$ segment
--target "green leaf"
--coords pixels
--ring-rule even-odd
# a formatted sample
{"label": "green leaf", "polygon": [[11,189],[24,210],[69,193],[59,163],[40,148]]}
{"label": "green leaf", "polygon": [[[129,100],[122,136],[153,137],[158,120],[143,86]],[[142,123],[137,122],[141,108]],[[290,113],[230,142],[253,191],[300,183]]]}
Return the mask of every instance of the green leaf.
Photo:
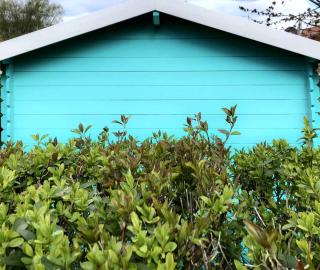
{"label": "green leaf", "polygon": [[117,254],[112,250],[108,250],[108,254],[109,260],[111,260],[113,264],[118,264],[119,260],[119,258]]}
{"label": "green leaf", "polygon": [[22,263],[26,265],[31,265],[33,261],[32,258],[26,257],[22,257],[21,260]]}
{"label": "green leaf", "polygon": [[144,245],[140,247],[139,250],[140,251],[143,253],[147,253],[148,249],[147,245]]}
{"label": "green leaf", "polygon": [[5,167],[1,167],[0,172],[0,189],[2,184],[2,188],[5,189],[11,185],[12,185],[15,178],[15,171],[10,170]]}
{"label": "green leaf", "polygon": [[84,127],[82,123],[80,123],[78,127],[79,130],[82,134],[84,131]]}
{"label": "green leaf", "polygon": [[8,266],[22,267],[24,266],[21,260],[23,253],[20,251],[14,251],[9,255],[4,257],[0,257],[0,263],[5,265]]}
{"label": "green leaf", "polygon": [[26,230],[23,230],[19,231],[20,235],[26,240],[28,241],[33,240],[37,239],[36,238],[36,235],[31,231],[24,229]]}
{"label": "green leaf", "polygon": [[290,269],[296,269],[297,263],[297,258],[296,260],[295,256],[292,256],[291,254],[291,256],[287,254],[283,254],[279,252],[278,253],[278,258],[283,265],[284,266]]}
{"label": "green leaf", "polygon": [[242,263],[237,260],[234,260],[234,263],[237,270],[247,270],[247,266],[246,268]]}
{"label": "green leaf", "polygon": [[86,133],[87,132],[92,128],[92,125],[90,125],[86,127],[84,132]]}
{"label": "green leaf", "polygon": [[174,270],[176,265],[175,261],[174,263],[174,258],[172,253],[168,253],[166,256],[166,263],[165,261],[166,270]]}
{"label": "green leaf", "polygon": [[165,248],[165,252],[172,252],[176,249],[177,245],[175,242],[170,242],[166,244]]}
{"label": "green leaf", "polygon": [[83,262],[85,263],[81,263],[81,268],[85,270],[95,270],[96,268],[95,264],[91,262]]}
{"label": "green leaf", "polygon": [[229,131],[228,131],[224,129],[218,129],[219,132],[225,135],[229,135]]}
{"label": "green leaf", "polygon": [[30,136],[33,137],[31,138],[35,141],[39,141],[40,135],[38,134],[34,134]]}
{"label": "green leaf", "polygon": [[204,203],[208,205],[211,204],[211,201],[208,197],[204,196],[200,196],[200,198]]}
{"label": "green leaf", "polygon": [[296,240],[296,243],[300,250],[304,252],[306,255],[309,254],[309,249],[308,242],[304,239],[300,240]]}
{"label": "green leaf", "polygon": [[25,242],[23,245],[23,252],[30,257],[34,256],[33,255],[33,250],[31,246],[27,243]]}
{"label": "green leaf", "polygon": [[16,219],[13,225],[13,230],[14,230],[19,233],[24,230],[28,227],[28,223],[24,220],[26,219],[21,218],[17,218],[19,219]]}
{"label": "green leaf", "polygon": [[138,228],[140,228],[140,221],[138,215],[134,212],[132,212],[131,215],[131,219],[133,226],[133,227]]}
{"label": "green leaf", "polygon": [[287,225],[282,226],[282,230],[288,230],[295,227],[293,226],[295,225],[289,224],[285,224]]}
{"label": "green leaf", "polygon": [[60,266],[53,263],[45,257],[43,256],[41,259],[41,263],[44,265],[46,270],[54,270],[61,269],[61,267]]}
{"label": "green leaf", "polygon": [[22,238],[17,238],[15,239],[14,239],[9,242],[9,246],[13,248],[16,247],[20,246],[21,245],[24,243],[24,239]]}
{"label": "green leaf", "polygon": [[222,108],[221,110],[227,115],[230,115],[230,110],[226,108]]}
{"label": "green leaf", "polygon": [[198,238],[193,238],[192,237],[191,242],[195,244],[195,245],[202,246],[202,239]]}

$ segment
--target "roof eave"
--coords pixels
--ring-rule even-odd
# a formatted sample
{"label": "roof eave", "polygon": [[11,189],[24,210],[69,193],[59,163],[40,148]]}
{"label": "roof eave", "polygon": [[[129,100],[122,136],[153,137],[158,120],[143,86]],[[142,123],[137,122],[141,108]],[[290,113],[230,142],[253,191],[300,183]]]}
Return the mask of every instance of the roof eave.
{"label": "roof eave", "polygon": [[43,29],[24,35],[0,43],[0,61],[1,61],[50,45],[96,30],[127,20],[131,18],[145,14],[154,10],[154,5],[152,1],[146,0],[129,0],[129,1],[115,5],[103,10],[95,12],[89,15],[78,18],[71,21],[63,22],[47,28]]}
{"label": "roof eave", "polygon": [[160,0],[156,2],[156,9],[161,12],[194,22],[239,36],[266,44],[319,60],[320,60],[320,42],[290,33],[272,28],[264,25],[258,24],[241,17],[227,15],[198,6],[191,5],[185,1]]}

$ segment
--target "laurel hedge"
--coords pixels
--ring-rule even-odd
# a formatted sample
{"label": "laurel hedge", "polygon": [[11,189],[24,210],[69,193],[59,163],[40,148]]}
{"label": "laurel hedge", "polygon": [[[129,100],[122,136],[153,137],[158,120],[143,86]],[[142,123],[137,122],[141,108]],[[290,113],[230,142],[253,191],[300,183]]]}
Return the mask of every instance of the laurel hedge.
{"label": "laurel hedge", "polygon": [[234,130],[237,119],[234,107],[224,110],[229,129],[220,131],[220,137],[209,134],[207,121],[202,120],[201,113],[187,120],[184,137],[177,138],[158,132],[143,141],[138,141],[126,131],[127,117],[123,115],[117,123],[121,125],[119,131],[112,134],[106,127],[97,138],[91,138],[88,134],[89,129],[80,124],[74,132],[76,137],[63,144],[56,139],[49,139],[45,136],[34,135],[35,146],[27,150],[21,142],[7,142],[0,151],[0,269],[104,269],[239,269],[320,269],[320,149],[312,144],[317,135],[306,119],[301,141],[301,147],[290,146],[285,140],[275,140],[272,144],[262,143],[248,149],[236,150],[228,146],[228,137],[240,134]]}

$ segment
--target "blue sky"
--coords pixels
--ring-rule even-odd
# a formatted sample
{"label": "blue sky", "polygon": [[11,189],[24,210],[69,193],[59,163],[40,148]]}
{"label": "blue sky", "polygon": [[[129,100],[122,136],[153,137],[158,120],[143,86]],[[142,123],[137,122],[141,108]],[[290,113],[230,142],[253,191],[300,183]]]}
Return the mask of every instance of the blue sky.
{"label": "blue sky", "polygon": [[[242,16],[246,16],[237,8],[241,5],[253,8],[258,8],[262,9],[268,6],[271,2],[271,0],[184,0],[189,1],[199,5],[221,11],[225,13]],[[53,0],[54,2],[62,4],[65,10],[65,20],[69,20],[79,16],[87,14],[94,11],[102,9],[121,1],[127,1],[125,0]],[[308,0],[287,0],[287,4],[285,6],[279,5],[279,10],[289,13],[289,12],[294,13],[305,10],[308,6]]]}

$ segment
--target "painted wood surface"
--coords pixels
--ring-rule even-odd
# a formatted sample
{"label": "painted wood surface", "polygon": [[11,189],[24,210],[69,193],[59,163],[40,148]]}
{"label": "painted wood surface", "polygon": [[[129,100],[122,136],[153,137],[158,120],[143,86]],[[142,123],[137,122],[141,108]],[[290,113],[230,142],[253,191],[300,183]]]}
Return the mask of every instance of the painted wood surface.
{"label": "painted wood surface", "polygon": [[[319,90],[320,90],[318,85],[320,81],[319,77],[316,71],[318,66],[317,62],[311,60],[307,63],[308,79],[308,85],[310,100],[311,116],[312,121],[311,124],[313,128],[319,128],[320,122],[320,116],[319,118],[320,110],[320,105],[319,98],[320,94]],[[320,142],[320,137],[319,139],[318,137],[314,139],[314,143],[319,146]]]}
{"label": "painted wood surface", "polygon": [[238,147],[250,145],[262,141],[270,141],[275,138],[286,138],[292,144],[297,144],[304,115],[311,116],[308,76],[305,59],[291,53],[161,14],[161,26],[153,26],[152,14],[98,31],[16,58],[14,62],[14,124],[12,134],[15,140],[22,139],[27,143],[32,143],[30,134],[46,133],[64,140],[72,136],[71,129],[81,122],[86,125],[93,124],[92,136],[97,135],[103,127],[108,126],[114,131],[118,128],[111,121],[119,118],[120,114],[132,115],[128,127],[129,133],[142,139],[160,129],[176,136],[183,135],[183,127],[186,117],[202,111],[204,119],[208,120],[211,131],[215,133],[217,129],[225,127],[224,118],[221,108],[237,104],[239,118],[237,128],[243,135],[231,139],[230,143]]}
{"label": "painted wood surface", "polygon": [[14,126],[14,97],[13,93],[14,87],[14,72],[13,65],[11,60],[8,60],[3,63],[4,68],[0,83],[2,84],[1,93],[1,130],[2,128],[1,135],[1,142],[6,141],[13,140]]}

